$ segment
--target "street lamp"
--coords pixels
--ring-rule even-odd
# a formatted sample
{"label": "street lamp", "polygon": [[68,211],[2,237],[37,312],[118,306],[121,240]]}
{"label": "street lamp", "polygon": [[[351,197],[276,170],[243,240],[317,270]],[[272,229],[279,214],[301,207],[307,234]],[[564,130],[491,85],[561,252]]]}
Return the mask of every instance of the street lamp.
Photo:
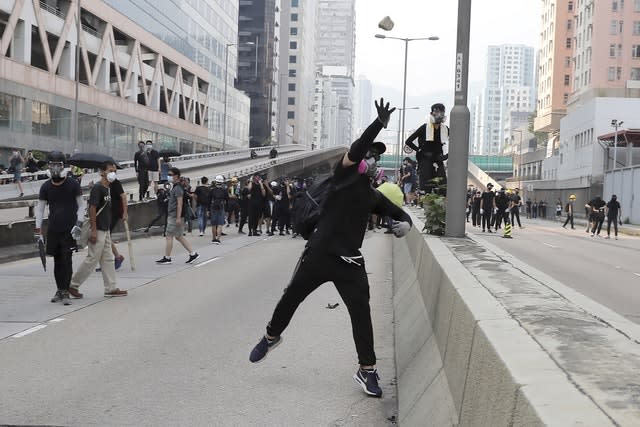
{"label": "street lamp", "polygon": [[227,100],[228,78],[228,52],[230,46],[234,46],[239,44],[252,46],[256,43],[252,42],[243,42],[241,43],[227,43],[225,46],[225,62],[224,85],[224,101],[223,124],[223,132],[222,151],[225,151],[226,145],[226,133],[227,111]]}
{"label": "street lamp", "polygon": [[401,134],[404,138],[405,127],[406,105],[406,97],[407,75],[408,48],[409,41],[415,41],[424,40],[435,41],[439,40],[439,36],[432,36],[424,38],[401,38],[388,36],[381,34],[375,34],[375,37],[381,39],[391,39],[403,41],[405,42],[405,50],[404,69],[403,92],[403,99],[401,111],[402,111]]}
{"label": "street lamp", "polygon": [[615,128],[614,139],[614,149],[613,166],[613,170],[615,170],[617,165],[617,154],[618,132],[618,128],[621,127],[624,122],[623,121],[619,121],[616,119],[612,119],[611,122],[611,126]]}
{"label": "street lamp", "polygon": [[[401,129],[401,121],[402,115],[399,115],[398,132],[398,139],[395,156],[395,169],[394,174],[399,170],[401,161],[400,160],[402,150],[401,149],[402,144],[405,137],[404,132],[404,128]],[[404,113],[405,110],[416,110],[422,107],[417,106],[415,107],[398,108]]]}

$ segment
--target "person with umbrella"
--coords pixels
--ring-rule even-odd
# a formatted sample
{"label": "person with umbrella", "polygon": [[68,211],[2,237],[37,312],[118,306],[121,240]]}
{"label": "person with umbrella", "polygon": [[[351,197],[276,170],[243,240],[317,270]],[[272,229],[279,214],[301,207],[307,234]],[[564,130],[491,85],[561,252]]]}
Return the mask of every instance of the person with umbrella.
{"label": "person with umbrella", "polygon": [[100,168],[101,180],[92,187],[89,199],[89,215],[90,233],[88,241],[87,256],[71,279],[70,293],[78,298],[82,297],[79,288],[94,270],[97,264],[100,263],[104,286],[104,297],[119,297],[128,295],[127,290],[121,290],[116,287],[115,260],[112,252],[110,228],[111,224],[112,208],[110,185],[117,179],[116,170],[116,164],[112,159],[104,162]]}
{"label": "person with umbrella", "polygon": [[[78,231],[84,210],[84,203],[80,186],[75,179],[67,179],[64,167],[65,155],[58,151],[54,151],[48,154],[48,165],[51,178],[42,184],[40,188],[38,202],[35,212],[35,237],[38,242],[43,242],[41,230],[46,204],[49,208],[49,213],[46,240],[46,254],[54,257],[54,275],[57,288],[56,292],[51,300],[52,303],[61,302],[65,305],[70,305],[70,295],[77,296],[76,290],[70,290],[70,284],[73,271],[72,266],[72,249],[76,245],[71,231]],[[43,266],[47,262],[43,259]]]}

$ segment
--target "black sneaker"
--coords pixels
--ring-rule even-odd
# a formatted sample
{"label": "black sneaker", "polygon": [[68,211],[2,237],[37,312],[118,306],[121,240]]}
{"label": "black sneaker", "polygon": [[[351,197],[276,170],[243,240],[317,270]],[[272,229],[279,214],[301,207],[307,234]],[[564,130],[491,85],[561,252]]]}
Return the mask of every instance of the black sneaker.
{"label": "black sneaker", "polygon": [[51,300],[52,303],[56,303],[62,301],[62,291],[60,290],[56,291],[56,292]]}
{"label": "black sneaker", "polygon": [[61,291],[61,300],[64,306],[72,305],[71,304],[70,296],[68,291]]}
{"label": "black sneaker", "polygon": [[370,370],[364,370],[359,368],[353,378],[363,389],[366,394],[370,396],[377,397],[382,397],[382,391],[378,384],[379,378],[376,369]]}
{"label": "black sneaker", "polygon": [[189,257],[187,261],[185,262],[188,264],[190,264],[197,260],[199,258],[199,254],[197,253],[193,254],[195,255],[189,255]]}
{"label": "black sneaker", "polygon": [[161,265],[167,264],[171,264],[172,262],[171,258],[165,256],[161,259],[156,261],[157,264],[163,264]]}
{"label": "black sneaker", "polygon": [[219,239],[215,238],[217,239],[213,239],[212,242],[214,244],[219,245],[221,243]]}
{"label": "black sneaker", "polygon": [[269,351],[271,351],[282,342],[282,337],[278,336],[272,340],[268,340],[265,335],[260,340],[258,344],[252,349],[250,356],[250,362],[257,363],[263,360],[266,356]]}

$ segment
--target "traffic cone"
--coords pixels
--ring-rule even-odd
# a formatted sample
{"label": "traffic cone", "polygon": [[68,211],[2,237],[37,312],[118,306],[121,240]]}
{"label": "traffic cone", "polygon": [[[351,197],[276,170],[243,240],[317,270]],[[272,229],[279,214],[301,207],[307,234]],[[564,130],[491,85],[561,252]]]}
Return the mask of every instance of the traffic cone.
{"label": "traffic cone", "polygon": [[512,238],[511,234],[512,228],[511,224],[508,222],[506,222],[504,228],[504,233],[503,238],[507,238],[511,239]]}

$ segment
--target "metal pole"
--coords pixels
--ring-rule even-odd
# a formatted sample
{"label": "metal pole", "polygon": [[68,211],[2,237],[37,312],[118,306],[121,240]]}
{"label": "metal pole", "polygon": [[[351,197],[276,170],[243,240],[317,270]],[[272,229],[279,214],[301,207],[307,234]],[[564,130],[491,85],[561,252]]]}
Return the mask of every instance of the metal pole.
{"label": "metal pole", "polygon": [[615,171],[617,164],[617,152],[618,132],[618,124],[617,119],[614,123],[615,130],[614,137],[614,147],[613,166],[613,170]]}
{"label": "metal pole", "polygon": [[224,101],[223,124],[223,132],[222,151],[225,151],[226,145],[226,133],[227,111],[227,98],[228,76],[228,52],[230,44],[226,44],[225,49],[225,62],[224,85]]}
{"label": "metal pole", "polygon": [[79,89],[80,51],[80,36],[82,28],[81,25],[81,5],[80,0],[77,0],[76,20],[77,22],[77,35],[75,55],[75,88],[74,111],[72,131],[73,133],[73,138],[72,138],[74,150],[77,149],[78,139],[78,119],[79,115],[78,111]]}
{"label": "metal pole", "polygon": [[401,151],[401,147],[403,143],[401,136],[401,120],[402,116],[400,113],[398,116],[398,141],[397,145],[396,150],[395,169],[394,174],[398,174],[400,175],[398,181],[399,184],[400,180],[402,174],[398,172],[400,168],[400,164],[399,160]]}
{"label": "metal pole", "polygon": [[465,212],[466,188],[468,169],[468,156],[470,117],[470,112],[467,104],[470,30],[471,8],[471,0],[458,0],[458,19],[455,82],[455,104],[451,112],[451,130],[449,146],[449,165],[447,187],[445,236],[450,237],[465,237]]}
{"label": "metal pole", "polygon": [[[405,134],[405,127],[406,105],[406,95],[407,77],[407,73],[408,51],[409,39],[404,39],[405,43],[405,51],[404,72],[403,93],[402,114],[401,135],[400,137],[401,141],[404,140]],[[399,169],[399,145],[398,147],[398,154],[396,158],[396,170]]]}

